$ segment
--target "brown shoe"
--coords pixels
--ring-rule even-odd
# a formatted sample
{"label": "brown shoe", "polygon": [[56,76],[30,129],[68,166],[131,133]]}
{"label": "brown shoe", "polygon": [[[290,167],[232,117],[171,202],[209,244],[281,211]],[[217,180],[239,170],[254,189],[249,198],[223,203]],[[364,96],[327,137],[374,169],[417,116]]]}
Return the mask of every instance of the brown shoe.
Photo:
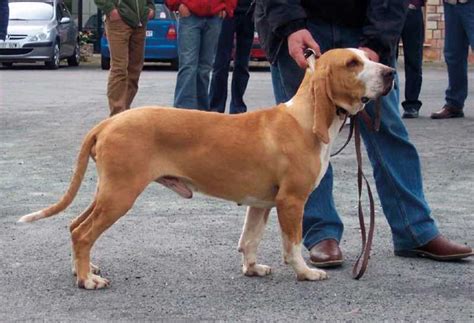
{"label": "brown shoe", "polygon": [[313,246],[310,250],[310,263],[317,267],[334,267],[342,265],[343,261],[343,257],[337,241],[333,239],[329,239],[327,240],[323,240],[317,244]]}
{"label": "brown shoe", "polygon": [[440,235],[425,245],[414,249],[408,250],[401,250],[395,251],[395,255],[403,257],[424,257],[440,261],[459,260],[473,255],[473,252],[471,248],[465,245],[459,244],[451,241],[441,235]]}
{"label": "brown shoe", "polygon": [[445,105],[440,111],[432,113],[431,116],[432,119],[441,119],[456,118],[460,118],[464,117],[464,114],[462,109],[456,108],[450,107],[452,106]]}

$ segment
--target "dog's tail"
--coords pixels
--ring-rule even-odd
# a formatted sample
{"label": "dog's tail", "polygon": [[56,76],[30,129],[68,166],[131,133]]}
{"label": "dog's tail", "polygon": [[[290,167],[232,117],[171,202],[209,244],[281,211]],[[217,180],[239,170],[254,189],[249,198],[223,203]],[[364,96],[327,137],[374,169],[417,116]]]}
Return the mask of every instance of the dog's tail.
{"label": "dog's tail", "polygon": [[58,202],[42,210],[25,215],[20,218],[17,222],[32,222],[44,218],[52,216],[64,210],[71,204],[79,189],[86,171],[91,150],[96,142],[97,131],[102,127],[97,126],[87,134],[83,142],[79,153],[77,159],[76,167],[69,186],[65,193]]}

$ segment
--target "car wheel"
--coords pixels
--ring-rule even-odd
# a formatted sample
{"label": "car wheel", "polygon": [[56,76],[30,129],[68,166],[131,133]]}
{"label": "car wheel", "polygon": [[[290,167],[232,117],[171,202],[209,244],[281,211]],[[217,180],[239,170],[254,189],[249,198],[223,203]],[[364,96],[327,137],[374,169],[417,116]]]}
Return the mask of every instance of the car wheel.
{"label": "car wheel", "polygon": [[105,58],[102,54],[101,57],[101,66],[102,70],[109,70],[110,68],[110,58],[106,57]]}
{"label": "car wheel", "polygon": [[2,63],[2,66],[7,68],[11,68],[13,65],[13,63],[9,62],[6,62]]}
{"label": "car wheel", "polygon": [[76,43],[74,50],[73,55],[68,58],[67,59],[68,66],[78,66],[80,62],[80,50],[79,43]]}
{"label": "car wheel", "polygon": [[171,68],[174,70],[178,70],[179,68],[179,61],[177,58],[171,61]]}
{"label": "car wheel", "polygon": [[55,43],[53,48],[53,52],[51,57],[50,60],[46,61],[45,64],[48,69],[58,69],[60,64],[60,52],[59,45],[56,43]]}

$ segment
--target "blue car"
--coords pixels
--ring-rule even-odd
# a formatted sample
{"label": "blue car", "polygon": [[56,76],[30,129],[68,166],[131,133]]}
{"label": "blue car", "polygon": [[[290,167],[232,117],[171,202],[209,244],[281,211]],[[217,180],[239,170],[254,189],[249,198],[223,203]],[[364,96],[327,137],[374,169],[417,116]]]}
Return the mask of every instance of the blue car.
{"label": "blue car", "polygon": [[[174,12],[171,12],[160,0],[156,0],[155,5],[156,9],[155,14],[155,18],[149,21],[147,25],[145,49],[145,62],[169,62],[174,69],[178,69],[178,56],[177,33],[177,18]],[[110,67],[110,53],[106,35],[104,34],[101,38],[101,68],[107,71]]]}

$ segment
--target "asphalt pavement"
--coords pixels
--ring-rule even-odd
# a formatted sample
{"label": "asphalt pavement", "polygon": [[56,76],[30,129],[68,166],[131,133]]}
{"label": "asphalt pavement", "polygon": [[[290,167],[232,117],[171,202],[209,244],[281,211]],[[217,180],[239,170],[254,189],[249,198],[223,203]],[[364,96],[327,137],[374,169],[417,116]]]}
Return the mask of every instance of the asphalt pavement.
{"label": "asphalt pavement", "polygon": [[[0,321],[184,321],[193,320],[258,321],[381,321],[474,321],[474,259],[452,263],[436,262],[424,259],[401,258],[393,255],[390,231],[377,200],[377,227],[368,271],[360,281],[351,279],[351,268],[361,246],[357,215],[357,197],[355,156],[352,144],[333,160],[335,175],[334,193],[337,207],[346,226],[341,246],[347,261],[340,269],[329,270],[330,279],[320,282],[297,282],[293,270],[282,263],[280,235],[275,212],[272,212],[259,253],[259,262],[272,266],[273,275],[263,278],[242,277],[237,245],[244,219],[245,207],[200,195],[186,201],[158,184],[150,185],[126,216],[108,230],[95,245],[91,259],[113,283],[108,289],[94,291],[79,290],[71,273],[69,222],[87,206],[95,189],[96,177],[94,163],[90,163],[82,186],[73,204],[64,212],[54,217],[26,225],[15,223],[20,216],[41,209],[56,201],[67,188],[82,138],[92,126],[108,116],[106,93],[107,73],[93,63],[75,68],[63,67],[56,71],[45,70],[39,65],[0,70]],[[412,141],[418,148],[422,163],[425,194],[443,234],[459,242],[474,246],[474,70],[469,71],[470,89],[463,119],[431,120],[428,115],[442,107],[447,78],[444,66],[426,65],[424,71],[424,81],[421,97],[423,104],[420,118],[406,121]],[[145,68],[134,105],[171,105],[176,77],[175,71],[153,65]],[[270,74],[265,68],[252,71],[245,99],[250,110],[273,105]],[[337,141],[342,145],[347,128]],[[365,159],[366,173],[370,173],[370,167]],[[404,77],[400,70],[402,86]]]}

